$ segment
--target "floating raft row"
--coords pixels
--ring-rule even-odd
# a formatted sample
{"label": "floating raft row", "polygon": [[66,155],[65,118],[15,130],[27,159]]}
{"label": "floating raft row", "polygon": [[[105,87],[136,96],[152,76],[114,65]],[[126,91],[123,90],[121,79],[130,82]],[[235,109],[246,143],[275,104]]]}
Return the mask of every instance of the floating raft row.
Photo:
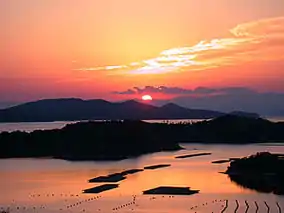
{"label": "floating raft row", "polygon": [[143,169],[128,169],[130,170],[126,170],[120,173],[122,175],[126,175],[133,174],[144,171]]}
{"label": "floating raft row", "polygon": [[229,160],[220,160],[212,161],[213,164],[221,164],[231,162],[231,160],[227,159]]}
{"label": "floating raft row", "polygon": [[143,190],[143,194],[147,195],[148,194],[165,195],[192,195],[200,192],[198,191],[200,190],[190,190],[190,187],[179,187],[165,186],[161,186],[156,188],[144,191]]}
{"label": "floating raft row", "polygon": [[146,170],[152,170],[162,168],[169,167],[172,165],[168,164],[158,164],[160,165],[147,166],[143,168]]}
{"label": "floating raft row", "polygon": [[89,182],[94,183],[101,183],[106,182],[106,183],[110,182],[115,183],[123,180],[126,179],[125,175],[134,174],[143,171],[143,169],[129,169],[131,170],[126,170],[122,172],[118,173],[111,174],[106,176],[100,176],[89,180]]}
{"label": "floating raft row", "polygon": [[[167,167],[172,166],[169,164],[158,164],[160,165],[156,165],[148,166],[144,167],[144,169],[131,169],[123,171],[119,173],[115,173],[105,176],[100,176],[89,180],[90,183],[116,183],[126,179],[126,175],[133,174],[144,171],[145,168],[145,170],[152,170]],[[85,193],[99,193],[119,187],[119,184],[106,184],[99,186],[84,190],[82,191]]]}
{"label": "floating raft row", "polygon": [[123,180],[127,178],[123,176],[125,175],[117,174],[110,174],[112,175],[104,176],[100,176],[89,180],[89,182],[94,183],[110,182],[118,182]]}
{"label": "floating raft row", "polygon": [[103,185],[102,185],[88,189],[84,190],[83,189],[83,193],[99,193],[110,190],[117,188],[118,188],[119,184],[105,184]]}
{"label": "floating raft row", "polygon": [[143,168],[145,169],[131,169],[123,171],[119,173],[116,173],[105,176],[101,176],[97,177],[94,178],[89,180],[90,183],[114,183],[119,182],[126,179],[126,177],[124,176],[128,175],[133,174],[144,171],[145,170],[152,170],[167,167],[172,166],[169,164],[160,164],[158,165],[147,166]]}
{"label": "floating raft row", "polygon": [[203,156],[210,155],[213,153],[199,153],[195,154],[191,154],[178,156],[174,157],[177,159],[189,158],[194,157]]}

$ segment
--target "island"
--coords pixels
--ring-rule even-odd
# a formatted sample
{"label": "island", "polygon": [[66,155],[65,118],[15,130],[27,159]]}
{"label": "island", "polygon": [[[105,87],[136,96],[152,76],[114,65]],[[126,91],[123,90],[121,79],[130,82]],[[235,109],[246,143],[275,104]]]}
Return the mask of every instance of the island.
{"label": "island", "polygon": [[255,190],[259,192],[272,193],[280,195],[284,195],[284,158],[283,154],[272,154],[268,152],[261,152],[253,155],[232,161],[231,162],[226,172],[225,172],[233,182],[243,187]]}
{"label": "island", "polygon": [[[143,154],[165,151],[173,151],[182,150],[180,143],[199,143],[212,144],[216,143],[237,144],[262,143],[273,142],[284,142],[284,122],[273,122],[260,118],[238,116],[229,114],[214,119],[193,123],[152,123],[136,120],[93,121],[76,123],[67,125],[61,129],[47,130],[38,130],[30,133],[18,131],[9,133],[7,132],[0,133],[0,141],[1,145],[0,154],[0,158],[22,158],[49,157],[68,160],[120,160],[133,157],[137,157]],[[208,155],[211,153],[199,153],[182,156],[177,156],[177,158],[183,158],[194,157],[202,155]]]}
{"label": "island", "polygon": [[[170,131],[172,126],[156,124],[152,124],[140,121],[103,121],[101,122],[84,122],[73,124],[67,124],[63,129],[47,130],[43,131],[39,130],[29,133],[19,131],[10,133],[6,132],[0,134],[0,142],[2,146],[0,150],[0,158],[47,157],[69,160],[120,160],[132,157],[136,157],[143,154],[165,151],[173,151],[182,149],[177,140],[173,140],[169,135],[164,133]],[[137,171],[125,171],[125,173],[131,173]],[[114,177],[120,179],[119,175]]]}

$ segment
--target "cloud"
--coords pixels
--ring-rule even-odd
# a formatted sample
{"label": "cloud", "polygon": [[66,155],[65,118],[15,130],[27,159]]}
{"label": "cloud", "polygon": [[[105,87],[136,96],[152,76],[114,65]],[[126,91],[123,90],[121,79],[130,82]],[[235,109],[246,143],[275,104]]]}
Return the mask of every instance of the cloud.
{"label": "cloud", "polygon": [[128,90],[120,92],[115,91],[115,92],[112,93],[114,94],[127,95],[136,94],[136,91],[132,89],[128,89]]}
{"label": "cloud", "polygon": [[284,116],[284,93],[268,92],[259,92],[246,87],[228,87],[220,88],[198,87],[192,90],[178,87],[169,87],[163,86],[155,87],[151,86],[147,86],[142,88],[137,87],[124,91],[114,93],[123,95],[128,94],[128,91],[131,91],[131,94],[154,94],[156,93],[172,95],[174,96],[173,98],[162,100],[157,99],[152,101],[152,104],[160,106],[169,103],[175,103],[181,106],[189,108],[204,109],[220,111],[227,112],[236,111],[240,111],[255,112],[267,116]]}
{"label": "cloud", "polygon": [[231,33],[237,37],[254,37],[258,38],[260,36],[266,37],[277,36],[283,36],[284,30],[284,25],[283,27],[284,21],[284,17],[275,17],[277,18],[272,18],[264,19],[252,22],[241,24],[230,30]]}
{"label": "cloud", "polygon": [[142,94],[149,93],[151,94],[156,93],[172,95],[205,95],[236,94],[243,94],[254,93],[254,91],[244,87],[234,87],[218,88],[198,87],[192,90],[179,87],[175,87],[157,86],[158,87],[152,86],[147,86],[140,88],[141,87],[136,87],[122,91],[117,91],[113,92],[114,94],[125,95]]}
{"label": "cloud", "polygon": [[157,57],[122,65],[111,65],[100,67],[88,67],[75,69],[79,71],[108,71],[109,73],[126,74],[158,74],[170,72],[193,71],[205,70],[214,67],[229,66],[252,61],[278,61],[284,59],[284,17],[277,17],[275,18],[264,19],[237,25],[236,27],[230,30],[231,36],[224,38],[216,38],[209,40],[204,40],[192,46],[174,48],[162,51]]}

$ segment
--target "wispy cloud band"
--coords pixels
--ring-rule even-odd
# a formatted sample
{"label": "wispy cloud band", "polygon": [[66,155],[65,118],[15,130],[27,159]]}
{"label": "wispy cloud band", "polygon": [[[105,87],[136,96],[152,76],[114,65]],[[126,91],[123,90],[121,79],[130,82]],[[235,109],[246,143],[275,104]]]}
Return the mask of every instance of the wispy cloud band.
{"label": "wispy cloud band", "polygon": [[128,64],[120,65],[115,65],[99,67],[86,67],[75,69],[77,70],[92,71],[105,71],[114,72],[120,74],[158,74],[170,72],[192,71],[199,70],[205,70],[214,67],[219,67],[238,64],[251,61],[264,60],[280,60],[284,59],[284,17],[277,17],[241,24],[230,30],[231,36],[226,38],[216,38],[208,41],[206,40],[201,41],[195,45],[187,47],[182,47],[174,48],[162,51],[157,57]]}

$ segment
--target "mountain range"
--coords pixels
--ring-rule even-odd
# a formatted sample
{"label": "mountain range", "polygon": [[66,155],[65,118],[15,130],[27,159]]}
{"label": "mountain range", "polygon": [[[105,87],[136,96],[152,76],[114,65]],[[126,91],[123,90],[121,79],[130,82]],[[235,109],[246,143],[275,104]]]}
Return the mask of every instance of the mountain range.
{"label": "mountain range", "polygon": [[[136,87],[130,88],[124,91],[114,91],[113,93],[122,97],[136,96],[140,96],[144,94],[151,94],[153,97],[162,95],[168,98],[162,99],[155,98],[150,104],[161,106],[167,103],[171,102],[187,108],[205,109],[224,112],[228,113],[235,110],[249,112],[254,112],[266,117],[280,117],[284,116],[284,93],[275,91],[260,91],[247,87],[221,87],[217,88],[211,87],[198,87],[194,89],[189,89],[180,87],[158,86],[160,87],[150,86],[140,87]],[[173,97],[169,99],[169,95]]]}
{"label": "mountain range", "polygon": [[[0,110],[0,122],[42,122],[61,121],[84,120],[107,120],[124,119],[139,120],[162,119],[209,119],[224,115],[224,113],[210,110],[192,109],[185,108],[172,103],[169,103],[159,107],[139,102],[134,100],[130,100],[122,102],[110,102],[100,99],[86,100],[71,98],[69,99],[46,99],[27,103],[5,109]],[[234,112],[235,115],[239,113],[243,115],[254,116],[259,116],[255,114],[240,112]]]}

